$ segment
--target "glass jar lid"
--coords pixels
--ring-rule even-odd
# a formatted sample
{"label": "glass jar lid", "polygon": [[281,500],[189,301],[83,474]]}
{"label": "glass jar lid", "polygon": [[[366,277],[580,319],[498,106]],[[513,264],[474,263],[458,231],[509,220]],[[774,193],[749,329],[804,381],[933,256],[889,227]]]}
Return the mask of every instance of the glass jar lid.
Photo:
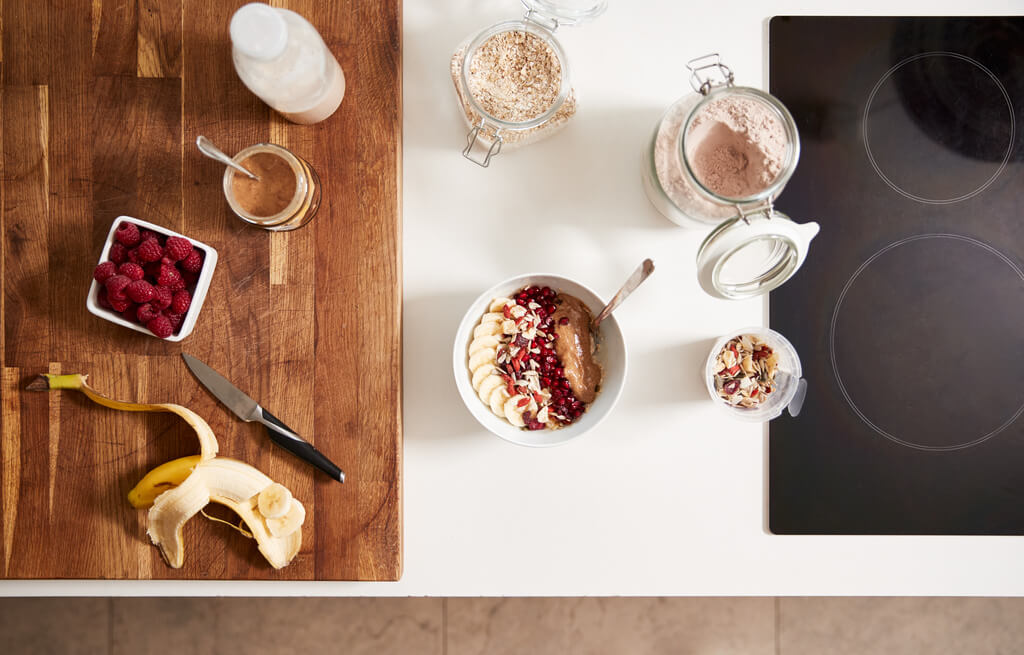
{"label": "glass jar lid", "polygon": [[520,0],[528,12],[528,19],[533,14],[549,20],[554,21],[554,29],[559,25],[572,25],[594,19],[603,13],[607,7],[607,0]]}
{"label": "glass jar lid", "polygon": [[819,225],[814,222],[798,224],[785,215],[770,208],[765,210],[727,220],[709,234],[700,247],[697,256],[698,281],[705,292],[715,297],[726,299],[743,299],[758,296],[775,289],[792,277],[806,259],[810,242],[819,231]]}

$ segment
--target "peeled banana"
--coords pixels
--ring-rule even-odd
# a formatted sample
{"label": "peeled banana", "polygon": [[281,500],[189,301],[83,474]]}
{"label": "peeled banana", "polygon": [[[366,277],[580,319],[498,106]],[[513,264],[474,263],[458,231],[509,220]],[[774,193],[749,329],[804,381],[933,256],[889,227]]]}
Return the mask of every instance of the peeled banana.
{"label": "peeled banana", "polygon": [[200,455],[175,459],[153,469],[129,492],[128,499],[134,508],[149,508],[147,533],[171,568],[180,568],[184,562],[183,528],[185,523],[212,501],[233,509],[245,523],[263,555],[275,569],[288,565],[301,548],[301,527],[305,518],[305,509],[286,487],[276,483],[253,466],[237,460],[217,456],[219,445],[209,425],[191,410],[176,404],[144,404],[113,400],[93,390],[87,383],[84,375],[68,375],[42,375],[27,386],[29,390],[67,389],[80,391],[99,405],[126,411],[160,411],[178,414],[195,429],[200,445]]}

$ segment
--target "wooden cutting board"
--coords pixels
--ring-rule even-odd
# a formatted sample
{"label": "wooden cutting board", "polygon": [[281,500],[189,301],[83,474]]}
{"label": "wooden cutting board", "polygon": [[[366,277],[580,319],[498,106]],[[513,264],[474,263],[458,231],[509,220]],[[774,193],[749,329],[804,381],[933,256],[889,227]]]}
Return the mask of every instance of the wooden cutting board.
{"label": "wooden cutting board", "polygon": [[[401,0],[275,1],[304,15],[317,27],[347,74],[347,92],[339,111],[318,126],[296,126],[282,120],[247,90],[234,73],[227,34],[229,17],[244,0],[63,0],[59,3],[2,0],[2,195],[2,452],[0,565],[5,578],[137,578],[395,580],[401,576],[402,544],[401,463]],[[198,515],[186,525],[185,568],[170,570],[146,537],[146,511],[130,508],[125,495],[147,470],[170,459],[199,452],[189,426],[171,415],[116,412],[91,404],[80,393],[21,391],[37,373],[86,373],[95,389],[117,398],[181,403],[206,418],[219,438],[221,454],[251,463],[290,488],[308,509],[301,550],[290,566],[275,572],[259,555],[254,541]],[[162,225],[215,247],[221,256],[196,330],[180,344],[168,343],[101,320],[86,312],[86,294],[109,224],[122,213]],[[221,192],[222,166],[202,157],[192,144],[201,133],[230,153],[257,142],[281,143],[309,161],[322,178],[323,202],[314,222],[295,232],[274,234],[244,224],[229,212]],[[342,486],[271,444],[260,426],[239,421],[196,382],[178,356],[183,350],[199,357],[241,387],[340,465],[349,478]]]}

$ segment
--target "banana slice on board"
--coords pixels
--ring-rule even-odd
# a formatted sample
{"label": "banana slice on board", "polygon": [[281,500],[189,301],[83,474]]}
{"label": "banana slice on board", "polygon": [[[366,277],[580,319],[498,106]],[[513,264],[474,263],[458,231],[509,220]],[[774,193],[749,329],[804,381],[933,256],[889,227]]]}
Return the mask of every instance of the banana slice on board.
{"label": "banana slice on board", "polygon": [[298,500],[293,500],[289,509],[285,515],[279,518],[267,518],[266,523],[268,530],[273,537],[284,538],[299,530],[305,519],[306,513],[303,505]]}
{"label": "banana slice on board", "polygon": [[259,492],[258,497],[258,508],[260,513],[268,519],[276,519],[285,516],[288,512],[293,500],[291,492],[284,486],[278,483],[274,483]]}

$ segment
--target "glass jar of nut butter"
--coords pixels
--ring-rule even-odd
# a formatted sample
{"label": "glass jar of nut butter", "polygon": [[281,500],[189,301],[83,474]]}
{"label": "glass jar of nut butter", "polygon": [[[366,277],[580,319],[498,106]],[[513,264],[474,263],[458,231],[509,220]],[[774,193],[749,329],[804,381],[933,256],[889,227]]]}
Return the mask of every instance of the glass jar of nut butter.
{"label": "glass jar of nut butter", "polygon": [[284,231],[296,229],[308,223],[316,213],[321,199],[320,179],[313,168],[304,160],[285,148],[274,144],[261,143],[244,148],[232,158],[237,163],[258,177],[254,180],[228,166],[223,177],[223,189],[227,202],[235,214],[244,221],[271,231]]}

